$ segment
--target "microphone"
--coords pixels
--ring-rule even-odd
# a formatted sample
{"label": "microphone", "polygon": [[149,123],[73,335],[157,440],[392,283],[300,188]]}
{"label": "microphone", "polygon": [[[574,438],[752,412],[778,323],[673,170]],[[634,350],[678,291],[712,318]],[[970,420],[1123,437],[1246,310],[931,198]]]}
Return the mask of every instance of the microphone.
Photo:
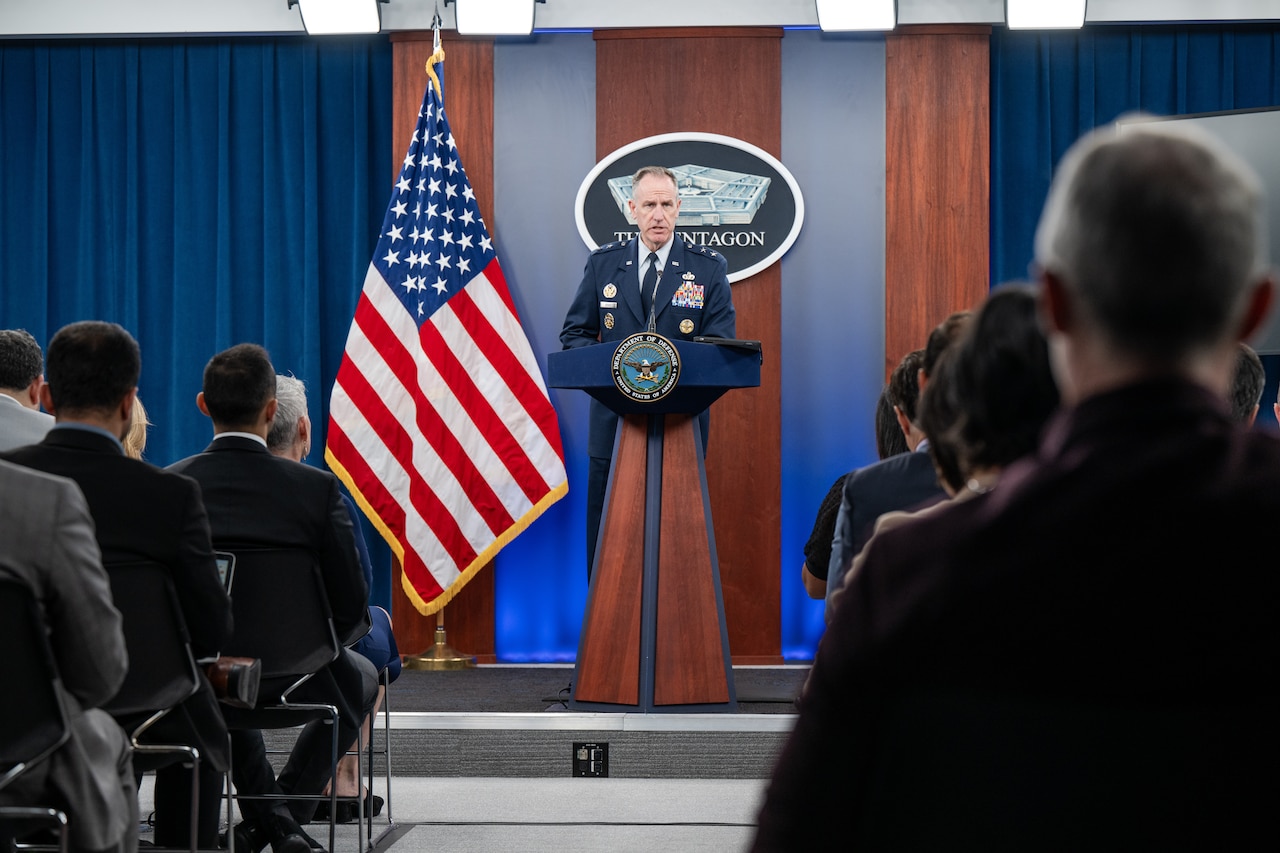
{"label": "microphone", "polygon": [[659,286],[664,269],[658,267],[650,298],[650,308],[647,326],[647,332],[651,334],[656,333],[656,293]]}

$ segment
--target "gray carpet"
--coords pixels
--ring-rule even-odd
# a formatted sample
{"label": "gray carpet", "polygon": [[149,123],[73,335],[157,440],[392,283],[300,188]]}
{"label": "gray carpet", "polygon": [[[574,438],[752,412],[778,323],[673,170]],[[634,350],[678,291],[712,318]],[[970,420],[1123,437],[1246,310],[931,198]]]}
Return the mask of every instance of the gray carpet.
{"label": "gray carpet", "polygon": [[[573,675],[573,667],[498,665],[482,665],[467,670],[446,671],[404,670],[391,687],[392,711],[399,712],[535,713],[558,708],[558,703],[569,699],[568,687]],[[734,676],[740,714],[795,714],[795,701],[808,674],[807,666],[734,667]]]}

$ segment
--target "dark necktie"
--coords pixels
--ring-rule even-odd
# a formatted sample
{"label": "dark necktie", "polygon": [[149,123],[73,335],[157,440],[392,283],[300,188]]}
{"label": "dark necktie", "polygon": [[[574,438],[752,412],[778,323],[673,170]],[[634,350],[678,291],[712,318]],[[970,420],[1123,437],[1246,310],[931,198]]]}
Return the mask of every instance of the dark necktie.
{"label": "dark necktie", "polygon": [[652,312],[654,291],[658,278],[658,255],[652,252],[648,256],[648,267],[641,286],[642,308],[646,317]]}

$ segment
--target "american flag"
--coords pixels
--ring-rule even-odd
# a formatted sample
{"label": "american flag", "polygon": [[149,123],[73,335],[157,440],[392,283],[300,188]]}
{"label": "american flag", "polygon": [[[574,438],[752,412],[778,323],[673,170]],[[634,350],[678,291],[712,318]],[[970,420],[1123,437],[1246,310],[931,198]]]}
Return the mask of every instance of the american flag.
{"label": "american flag", "polygon": [[329,467],[341,478],[402,563],[404,591],[420,612],[431,615],[445,605],[495,554],[568,490],[557,419],[463,168],[437,89],[429,83],[363,286],[332,395],[326,452]]}

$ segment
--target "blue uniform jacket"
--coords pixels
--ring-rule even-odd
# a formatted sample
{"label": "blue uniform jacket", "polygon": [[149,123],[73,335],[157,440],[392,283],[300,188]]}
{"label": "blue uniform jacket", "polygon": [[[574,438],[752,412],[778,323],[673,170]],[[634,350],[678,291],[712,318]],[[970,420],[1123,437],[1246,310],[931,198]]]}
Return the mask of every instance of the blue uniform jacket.
{"label": "blue uniform jacket", "polygon": [[[602,343],[615,344],[647,328],[648,318],[641,306],[637,248],[643,245],[639,239],[603,245],[589,256],[581,282],[568,311],[559,339],[565,349]],[[673,341],[690,341],[696,336],[735,337],[735,315],[724,257],[711,249],[686,243],[676,235],[656,293],[655,304],[656,332]],[[588,451],[591,456],[609,458],[612,454],[617,417],[606,407],[592,399]],[[706,412],[702,414],[704,441],[706,436]]]}

